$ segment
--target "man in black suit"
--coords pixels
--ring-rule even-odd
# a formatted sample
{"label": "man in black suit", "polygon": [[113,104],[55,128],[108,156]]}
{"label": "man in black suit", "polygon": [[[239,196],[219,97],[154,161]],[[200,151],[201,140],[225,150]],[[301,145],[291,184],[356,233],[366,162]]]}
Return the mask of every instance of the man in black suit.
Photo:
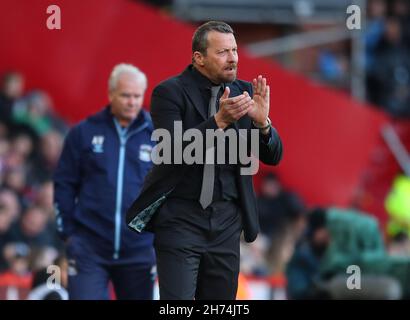
{"label": "man in black suit", "polygon": [[[251,175],[241,175],[244,164],[227,162],[223,164],[201,163],[187,164],[184,159],[180,165],[174,156],[170,164],[156,164],[145,179],[143,190],[127,212],[127,225],[138,232],[144,229],[155,232],[155,246],[161,299],[235,299],[239,272],[239,252],[240,234],[243,229],[246,242],[251,242],[255,239],[259,230],[257,207]],[[207,130],[246,130],[248,139],[252,128],[258,132],[259,159],[266,164],[277,165],[282,157],[282,142],[268,117],[269,109],[269,88],[264,77],[259,76],[250,83],[236,79],[238,59],[237,47],[232,28],[224,22],[210,21],[199,27],[194,34],[192,44],[192,63],[179,75],[163,82],[154,89],[151,102],[151,113],[155,129],[166,129],[170,134],[173,147],[176,140],[174,124],[180,121],[184,131],[194,128],[204,137]],[[238,139],[239,143],[247,143],[249,149],[249,140]],[[227,140],[224,153],[228,155]]]}

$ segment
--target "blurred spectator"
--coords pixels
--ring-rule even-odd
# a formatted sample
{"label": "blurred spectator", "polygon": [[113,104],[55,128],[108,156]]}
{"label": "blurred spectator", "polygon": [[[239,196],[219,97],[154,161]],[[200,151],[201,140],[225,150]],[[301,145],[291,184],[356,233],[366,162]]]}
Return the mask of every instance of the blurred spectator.
{"label": "blurred spectator", "polygon": [[[19,206],[23,208],[29,205],[29,203],[31,200],[31,187],[27,181],[27,168],[23,163],[18,165],[16,164],[21,162],[18,160],[4,172],[3,182],[2,186],[8,189],[13,194],[6,195],[6,197],[11,197],[16,198]],[[8,158],[8,162],[10,165],[10,158]]]}
{"label": "blurred spectator", "polygon": [[21,207],[17,196],[15,192],[9,189],[3,188],[4,189],[0,189],[0,203],[4,206],[4,210],[7,210],[8,214],[12,217],[12,221],[16,221],[19,217],[21,212]]}
{"label": "blurred spectator", "polygon": [[329,214],[326,209],[316,208],[308,216],[308,226],[305,239],[298,245],[293,256],[286,269],[288,295],[289,299],[400,299],[402,295],[402,288],[398,280],[387,274],[375,274],[365,270],[360,276],[360,290],[353,290],[347,286],[349,274],[348,275],[345,267],[358,264],[371,262],[381,263],[377,258],[385,259],[379,244],[380,234],[374,234],[377,225],[372,218],[357,212],[348,212],[341,210],[334,210],[331,227],[329,220]]}
{"label": "blurred spectator", "polygon": [[4,177],[6,169],[6,161],[8,153],[10,148],[10,144],[8,140],[0,137],[0,185],[2,185],[4,181]]}
{"label": "blurred spectator", "polygon": [[4,184],[7,187],[13,190],[22,195],[26,194],[27,189],[26,178],[26,169],[22,164],[22,166],[11,168],[6,172]]}
{"label": "blurred spectator", "polygon": [[0,202],[0,272],[5,271],[3,270],[7,269],[8,265],[3,253],[4,252],[4,248],[8,241],[8,233],[11,225],[13,221],[13,218],[10,213],[2,202]]}
{"label": "blurred spectator", "polygon": [[7,126],[4,122],[4,121],[1,120],[4,118],[0,118],[0,138],[2,139],[6,139],[7,137],[9,128]]}
{"label": "blurred spectator", "polygon": [[52,180],[47,180],[40,185],[37,190],[34,202],[37,206],[41,207],[44,210],[49,214],[49,219],[51,220],[55,218],[53,210],[54,210],[53,205],[53,184]]}
{"label": "blurred spectator", "polygon": [[34,248],[32,251],[31,259],[30,264],[30,269],[34,272],[36,272],[42,269],[49,267],[49,266],[54,264],[54,262],[59,256],[59,251],[52,247],[42,247],[38,248]]}
{"label": "blurred spectator", "polygon": [[366,23],[366,28],[364,33],[366,50],[366,70],[369,71],[373,66],[375,57],[375,52],[378,45],[381,40],[385,30],[385,18],[387,10],[386,2],[383,0],[370,0],[368,6],[368,15]]}
{"label": "blurred spectator", "polygon": [[394,239],[395,236],[403,233],[410,237],[410,178],[401,174],[396,176],[393,182],[391,189],[387,195],[385,201],[385,208],[388,214],[387,234]]}
{"label": "blurred spectator", "polygon": [[410,47],[410,4],[408,0],[394,0],[392,6],[392,11],[393,15],[399,19],[403,32],[403,43],[408,47]]}
{"label": "blurred spectator", "polygon": [[[9,146],[7,154],[5,154],[4,159],[4,170],[3,174],[4,178],[10,172],[23,171],[24,177],[21,178],[25,183],[30,184],[27,180],[27,174],[32,161],[35,157],[36,150],[35,143],[35,138],[30,132],[30,131],[23,128],[13,127],[13,135],[9,139]],[[28,188],[17,186],[18,190],[14,190],[19,192],[23,190]],[[13,183],[17,181],[13,181]],[[7,184],[6,182],[3,183]]]}
{"label": "blurred spectator", "polygon": [[9,270],[15,274],[20,275],[26,275],[30,272],[29,268],[30,262],[30,256],[31,252],[29,246],[26,244],[21,242],[19,243],[11,243],[7,244],[4,248],[4,255],[9,266]]}
{"label": "blurred spectator", "polygon": [[260,234],[259,234],[255,241],[251,243],[247,243],[241,238],[240,247],[241,256],[240,259],[240,272],[245,275],[252,275],[262,277],[269,275],[269,271],[267,263],[266,256],[270,243],[266,237]]}
{"label": "blurred spectator", "polygon": [[392,256],[400,256],[409,257],[410,255],[410,240],[407,234],[403,232],[401,232],[392,237],[392,238],[389,242],[387,248],[388,254]]}
{"label": "blurred spectator", "polygon": [[24,78],[20,73],[13,71],[4,74],[1,85],[0,96],[0,121],[4,122],[7,124],[9,124],[11,120],[13,110],[13,106],[16,100],[20,98],[23,92],[24,88]]}
{"label": "blurred spectator", "polygon": [[58,132],[54,130],[50,130],[50,131],[42,136],[40,140],[40,154],[37,160],[36,167],[36,171],[34,175],[35,181],[42,182],[46,181],[51,179],[55,170],[62,150],[63,142],[63,136]]}
{"label": "blurred spectator", "polygon": [[25,298],[30,288],[32,277],[29,267],[30,261],[30,256],[31,252],[29,247],[23,243],[10,243],[5,246],[4,251],[4,255],[9,268],[7,270],[0,274],[0,300],[16,300]]}
{"label": "blurred spectator", "polygon": [[67,127],[58,116],[54,114],[51,98],[44,91],[36,90],[31,92],[13,109],[13,118],[16,123],[25,124],[32,128],[39,136],[41,136],[49,132],[50,130],[55,129],[63,133],[67,132]]}
{"label": "blurred spectator", "polygon": [[[53,267],[58,268],[57,270],[54,269],[50,270],[48,269],[49,265],[37,270],[34,274],[32,284],[32,289],[28,295],[27,300],[68,300],[67,283],[67,274],[68,264],[67,260],[64,256],[60,256],[55,259],[53,263]],[[50,277],[53,277],[55,281],[50,281]]]}
{"label": "blurred spectator", "polygon": [[377,49],[374,61],[374,67],[369,71],[368,78],[368,92],[370,101],[383,108],[391,115],[397,117],[410,117],[410,57],[408,49],[404,45],[402,41],[402,31],[400,21],[396,18],[389,18],[386,22],[386,26],[384,36]]}
{"label": "blurred spectator", "polygon": [[7,140],[0,138],[0,185],[2,185],[4,180],[5,170],[6,165],[5,167],[6,158],[9,148],[9,143]]}
{"label": "blurred spectator", "polygon": [[11,140],[12,144],[12,151],[15,152],[21,156],[22,156],[26,161],[32,153],[34,148],[34,143],[30,136],[28,134],[22,133],[18,133],[18,134],[14,136]]}
{"label": "blurred spectator", "polygon": [[305,209],[302,201],[298,195],[290,191],[284,189],[278,177],[272,173],[267,173],[262,180],[260,196],[258,198],[259,216],[261,232],[270,238],[276,232],[283,229],[285,224],[286,225],[301,214],[300,213]]}
{"label": "blurred spectator", "polygon": [[27,208],[22,217],[21,221],[13,226],[10,233],[10,242],[23,243],[29,245],[33,249],[37,248],[52,247],[57,248],[58,244],[55,233],[52,229],[48,219],[49,215],[42,208],[35,206]]}
{"label": "blurred spectator", "polygon": [[308,223],[307,227],[306,238],[301,241],[296,248],[295,252],[288,265],[286,272],[288,284],[287,286],[289,299],[312,299],[329,298],[328,293],[322,290],[319,285],[321,279],[319,279],[320,271],[320,266],[321,260],[330,242],[330,236],[326,226],[325,210],[321,209],[314,209],[308,216]]}
{"label": "blurred spectator", "polygon": [[323,80],[335,86],[343,88],[348,87],[348,79],[349,63],[346,55],[344,55],[341,51],[334,48],[336,46],[328,46],[319,51],[318,64],[319,70],[322,80]]}
{"label": "blurred spectator", "polygon": [[284,190],[277,176],[270,173],[263,178],[261,188],[261,193],[258,199],[259,216],[261,232],[263,236],[267,237],[268,247],[268,260],[270,272],[277,273],[283,271],[285,264],[290,257],[293,251],[293,247],[296,241],[300,236],[305,226],[304,211],[304,204],[298,195],[290,191]]}
{"label": "blurred spectator", "polygon": [[60,156],[63,144],[63,138],[59,132],[55,131],[51,131],[42,137],[40,146],[42,155],[48,166],[54,170],[56,166]]}

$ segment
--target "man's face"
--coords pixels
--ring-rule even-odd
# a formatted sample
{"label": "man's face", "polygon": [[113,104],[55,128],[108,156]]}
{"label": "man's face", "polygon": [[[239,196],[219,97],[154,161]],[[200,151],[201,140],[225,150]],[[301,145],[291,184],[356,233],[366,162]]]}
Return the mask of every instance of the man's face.
{"label": "man's face", "polygon": [[263,195],[270,198],[274,198],[278,197],[281,191],[281,187],[280,183],[276,180],[270,179],[268,179],[264,181],[262,185],[261,191]]}
{"label": "man's face", "polygon": [[124,73],[119,76],[117,83],[116,88],[109,93],[109,97],[111,105],[111,109],[113,114],[117,118],[121,125],[127,126],[136,118],[142,107],[145,90],[146,89],[142,81],[138,80],[134,75]]}
{"label": "man's face", "polygon": [[20,98],[22,96],[24,88],[24,80],[22,76],[18,74],[15,74],[4,84],[3,91],[7,97],[14,99]]}
{"label": "man's face", "polygon": [[207,36],[208,47],[206,56],[203,56],[202,62],[203,64],[202,68],[206,76],[212,81],[217,84],[221,83],[232,82],[236,79],[238,59],[237,46],[234,35],[230,33],[222,33],[215,31],[210,31]]}

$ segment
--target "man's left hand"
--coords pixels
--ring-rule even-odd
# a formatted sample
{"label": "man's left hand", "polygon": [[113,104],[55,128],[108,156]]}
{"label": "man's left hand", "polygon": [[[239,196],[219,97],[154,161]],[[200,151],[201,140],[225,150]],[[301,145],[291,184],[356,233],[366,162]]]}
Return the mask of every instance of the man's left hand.
{"label": "man's left hand", "polygon": [[257,79],[253,79],[252,83],[253,87],[253,98],[254,104],[248,112],[248,116],[253,120],[258,127],[265,127],[268,123],[267,119],[268,119],[270,103],[270,87],[266,83],[266,78],[262,77],[260,74]]}

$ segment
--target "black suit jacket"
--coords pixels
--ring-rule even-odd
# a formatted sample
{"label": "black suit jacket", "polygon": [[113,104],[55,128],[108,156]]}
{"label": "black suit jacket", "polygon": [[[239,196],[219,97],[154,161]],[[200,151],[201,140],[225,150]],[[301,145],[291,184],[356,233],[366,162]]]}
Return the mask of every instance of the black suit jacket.
{"label": "black suit jacket", "polygon": [[[206,129],[218,129],[214,117],[208,117],[199,88],[196,83],[189,66],[186,70],[179,75],[164,81],[157,86],[152,93],[151,106],[151,114],[155,129],[162,128],[167,129],[172,135],[175,121],[182,121],[184,130],[192,128],[199,129],[204,135]],[[145,179],[143,187],[139,195],[127,212],[126,222],[131,229],[139,232],[144,229],[155,232],[151,219],[184,175],[184,169],[189,165],[183,164],[161,164],[154,166]],[[237,175],[238,187],[242,217],[245,240],[249,242],[254,241],[259,231],[259,226],[257,204],[251,175],[240,175],[240,165],[238,165]],[[270,165],[277,165],[282,157],[282,144],[276,130],[272,128],[269,143],[265,143],[259,138],[259,159],[264,163]],[[230,97],[238,96],[246,90],[252,97],[252,85],[248,82],[237,80],[227,85],[230,89]],[[254,128],[251,119],[246,115],[234,124],[235,129],[249,129]],[[193,179],[202,179],[202,177],[193,177]]]}

